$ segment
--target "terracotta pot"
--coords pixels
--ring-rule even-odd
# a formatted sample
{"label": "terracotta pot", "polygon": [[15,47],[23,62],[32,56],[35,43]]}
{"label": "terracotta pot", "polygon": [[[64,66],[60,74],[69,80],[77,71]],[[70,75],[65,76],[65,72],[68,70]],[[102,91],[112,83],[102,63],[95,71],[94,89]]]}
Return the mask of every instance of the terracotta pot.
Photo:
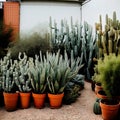
{"label": "terracotta pot", "polygon": [[16,110],[17,107],[18,97],[19,94],[17,93],[4,93],[6,92],[3,93],[4,97],[4,101],[5,107],[7,111],[12,111]]}
{"label": "terracotta pot", "polygon": [[102,85],[101,87],[101,83],[96,83],[95,86],[95,91],[96,95],[99,91],[103,90]]}
{"label": "terracotta pot", "polygon": [[64,93],[58,94],[52,94],[48,93],[49,103],[50,101],[50,107],[53,108],[57,108],[61,107],[62,103],[62,98],[63,100]]}
{"label": "terracotta pot", "polygon": [[106,99],[102,99],[100,103],[102,114],[102,118],[105,120],[117,120],[119,108],[120,106],[118,101],[112,100],[114,101],[112,105],[111,106],[110,101],[107,105],[107,102],[110,100]]}
{"label": "terracotta pot", "polygon": [[24,108],[25,109],[29,107],[30,105],[30,99],[31,93],[24,93],[20,92],[20,98],[21,108]]}
{"label": "terracotta pot", "polygon": [[46,95],[47,94],[40,94],[32,93],[33,100],[34,102],[34,106],[39,109],[39,108],[43,108],[44,106]]}
{"label": "terracotta pot", "polygon": [[97,98],[104,99],[108,99],[108,98],[103,90],[101,90],[97,92]]}

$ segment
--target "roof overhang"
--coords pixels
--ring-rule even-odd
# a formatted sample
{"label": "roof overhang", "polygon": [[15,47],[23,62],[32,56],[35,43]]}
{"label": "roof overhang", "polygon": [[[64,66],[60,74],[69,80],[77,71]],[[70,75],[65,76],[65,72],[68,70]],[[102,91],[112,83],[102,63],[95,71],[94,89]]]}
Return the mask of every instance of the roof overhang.
{"label": "roof overhang", "polygon": [[32,2],[30,1],[34,2],[32,1],[36,1],[39,2],[37,1],[44,2],[61,2],[74,3],[78,3],[82,5],[83,3],[87,1],[88,0],[21,0],[21,2],[24,1],[30,2],[28,1]]}

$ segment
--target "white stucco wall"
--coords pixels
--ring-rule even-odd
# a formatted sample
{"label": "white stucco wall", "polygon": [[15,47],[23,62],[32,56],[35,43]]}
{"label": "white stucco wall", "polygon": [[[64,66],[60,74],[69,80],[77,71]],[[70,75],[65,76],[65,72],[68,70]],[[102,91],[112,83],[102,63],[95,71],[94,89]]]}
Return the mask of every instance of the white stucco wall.
{"label": "white stucco wall", "polygon": [[61,19],[65,19],[69,21],[67,22],[70,22],[70,18],[72,15],[74,23],[75,22],[78,21],[80,22],[80,16],[81,14],[80,9],[80,5],[78,4],[72,4],[62,3],[48,2],[50,3],[44,2],[21,2],[20,17],[20,34],[27,33],[31,33],[35,31],[39,31],[38,32],[42,30],[42,32],[46,30],[46,28],[48,28],[49,21],[49,17],[52,16],[52,20],[54,20],[55,19],[59,25]]}
{"label": "white stucco wall", "polygon": [[99,16],[101,13],[102,17],[103,25],[104,27],[105,21],[105,16],[107,13],[109,17],[112,18],[113,12],[114,11],[116,11],[117,15],[117,17],[120,21],[120,0],[92,0],[86,4],[82,6],[82,21],[86,20],[84,21],[86,21],[94,27],[95,26],[95,22],[99,22]]}

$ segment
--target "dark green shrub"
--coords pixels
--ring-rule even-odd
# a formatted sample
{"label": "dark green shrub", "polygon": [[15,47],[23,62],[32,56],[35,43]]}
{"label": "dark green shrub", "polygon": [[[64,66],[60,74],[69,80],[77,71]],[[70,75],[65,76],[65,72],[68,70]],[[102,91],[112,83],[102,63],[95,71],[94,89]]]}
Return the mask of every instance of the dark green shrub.
{"label": "dark green shrub", "polygon": [[10,47],[9,52],[10,50],[11,54],[12,59],[17,59],[18,57],[19,52],[24,52],[26,53],[28,57],[33,57],[34,59],[36,53],[38,55],[40,51],[41,50],[43,54],[47,52],[45,51],[50,51],[51,49],[49,41],[46,36],[42,36],[37,33],[35,33],[27,37],[19,38],[19,40],[16,40],[18,41],[12,43],[11,45],[10,43]]}

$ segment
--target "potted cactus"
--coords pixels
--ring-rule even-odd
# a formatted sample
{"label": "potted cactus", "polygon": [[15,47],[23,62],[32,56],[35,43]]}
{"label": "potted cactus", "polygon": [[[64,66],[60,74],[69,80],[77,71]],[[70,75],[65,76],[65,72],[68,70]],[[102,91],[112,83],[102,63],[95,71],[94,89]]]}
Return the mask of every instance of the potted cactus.
{"label": "potted cactus", "polygon": [[15,61],[15,70],[13,74],[13,77],[15,78],[13,78],[16,84],[17,85],[20,92],[19,91],[20,97],[21,107],[24,108],[28,108],[30,105],[31,87],[30,76],[28,70],[28,64],[27,57],[25,53],[23,53],[23,58],[21,58],[21,53],[19,53],[19,62],[17,61]]}
{"label": "potted cactus", "polygon": [[75,62],[73,55],[73,51],[70,53],[72,53],[71,56],[71,61],[69,60],[66,51],[64,55],[64,60],[61,54],[60,56],[60,51],[58,51],[57,54],[49,54],[49,52],[46,56],[47,62],[48,60],[50,64],[49,75],[47,79],[48,86],[49,90],[48,96],[50,103],[51,108],[58,108],[62,105],[62,101],[64,94],[64,90],[66,86],[66,85],[69,81],[70,80],[75,77],[79,70],[81,66],[79,65],[80,59],[78,58]]}
{"label": "potted cactus", "polygon": [[42,61],[41,62],[37,59],[39,58],[36,54],[35,59],[35,65],[32,58],[32,60],[31,60],[29,69],[30,71],[31,79],[32,91],[33,89],[32,96],[34,101],[34,105],[36,108],[40,108],[44,107],[44,104],[46,96],[46,92],[47,82],[46,83],[47,77],[46,79],[47,75],[47,69],[49,66],[48,64]]}
{"label": "potted cactus", "polygon": [[6,54],[8,55],[4,57],[3,61],[1,61],[1,76],[2,74],[1,78],[3,93],[4,97],[4,101],[5,107],[7,111],[12,111],[16,110],[17,106],[18,98],[18,93],[16,91],[15,87],[15,83],[13,79],[13,69],[14,71],[12,61],[10,58],[9,54]]}

